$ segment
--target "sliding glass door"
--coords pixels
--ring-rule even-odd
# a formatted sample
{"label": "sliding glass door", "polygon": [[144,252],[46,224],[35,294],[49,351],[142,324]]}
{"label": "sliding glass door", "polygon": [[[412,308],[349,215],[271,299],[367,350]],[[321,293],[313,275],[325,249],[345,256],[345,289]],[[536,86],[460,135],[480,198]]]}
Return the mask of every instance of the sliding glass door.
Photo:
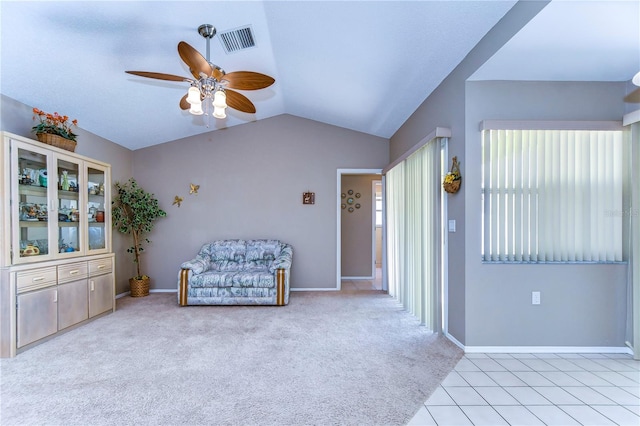
{"label": "sliding glass door", "polygon": [[387,205],[387,253],[389,294],[401,303],[403,307],[418,318],[422,324],[435,331],[441,331],[440,317],[441,235],[441,156],[441,138],[434,138],[413,154],[387,172],[386,177]]}

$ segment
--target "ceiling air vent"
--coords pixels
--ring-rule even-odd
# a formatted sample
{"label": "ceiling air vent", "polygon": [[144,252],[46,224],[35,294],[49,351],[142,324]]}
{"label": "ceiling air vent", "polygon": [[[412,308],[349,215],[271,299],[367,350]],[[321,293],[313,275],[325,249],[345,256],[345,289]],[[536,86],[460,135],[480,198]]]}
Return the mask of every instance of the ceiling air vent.
{"label": "ceiling air vent", "polygon": [[253,47],[255,46],[255,40],[250,26],[247,26],[219,33],[219,37],[224,48],[227,53],[232,53],[241,50]]}

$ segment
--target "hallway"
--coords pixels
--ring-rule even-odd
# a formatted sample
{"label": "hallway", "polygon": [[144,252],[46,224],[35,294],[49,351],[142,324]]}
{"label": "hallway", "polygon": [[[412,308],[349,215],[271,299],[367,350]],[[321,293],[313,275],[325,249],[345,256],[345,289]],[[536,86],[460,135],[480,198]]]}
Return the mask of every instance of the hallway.
{"label": "hallway", "polygon": [[347,279],[341,281],[341,291],[369,291],[373,290],[382,291],[382,275],[381,268],[376,268],[376,276],[374,280],[353,280]]}

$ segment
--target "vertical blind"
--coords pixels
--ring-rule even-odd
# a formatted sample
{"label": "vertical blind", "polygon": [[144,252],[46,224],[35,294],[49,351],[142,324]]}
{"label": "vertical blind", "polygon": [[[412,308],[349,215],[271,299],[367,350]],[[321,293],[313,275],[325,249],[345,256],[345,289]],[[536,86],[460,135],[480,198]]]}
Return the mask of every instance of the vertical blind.
{"label": "vertical blind", "polygon": [[420,319],[421,323],[433,330],[439,330],[439,306],[438,302],[440,277],[440,218],[441,176],[440,141],[437,137],[386,173],[387,195],[387,251],[389,294],[401,303],[405,309]]}
{"label": "vertical blind", "polygon": [[484,130],[482,137],[482,174],[483,231],[482,254],[485,261],[555,262],[589,261],[602,262],[622,260],[622,245],[623,185],[624,175],[622,131],[564,130]]}
{"label": "vertical blind", "polygon": [[627,340],[630,344],[634,353],[634,359],[640,360],[640,122],[636,122],[631,127],[631,193],[631,206],[629,210],[630,236],[629,251],[630,251],[628,300],[629,300],[627,324],[628,328],[627,333]]}

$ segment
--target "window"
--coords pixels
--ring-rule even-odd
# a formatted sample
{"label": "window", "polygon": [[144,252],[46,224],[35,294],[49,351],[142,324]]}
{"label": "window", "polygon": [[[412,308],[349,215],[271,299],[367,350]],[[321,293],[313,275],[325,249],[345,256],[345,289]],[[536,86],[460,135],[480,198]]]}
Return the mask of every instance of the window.
{"label": "window", "polygon": [[622,239],[623,185],[625,173],[623,134],[621,130],[488,130],[482,131],[482,261],[511,262],[609,262],[622,261]]}
{"label": "window", "polygon": [[382,185],[381,181],[375,182],[375,227],[382,227],[382,209],[383,205],[382,200]]}

